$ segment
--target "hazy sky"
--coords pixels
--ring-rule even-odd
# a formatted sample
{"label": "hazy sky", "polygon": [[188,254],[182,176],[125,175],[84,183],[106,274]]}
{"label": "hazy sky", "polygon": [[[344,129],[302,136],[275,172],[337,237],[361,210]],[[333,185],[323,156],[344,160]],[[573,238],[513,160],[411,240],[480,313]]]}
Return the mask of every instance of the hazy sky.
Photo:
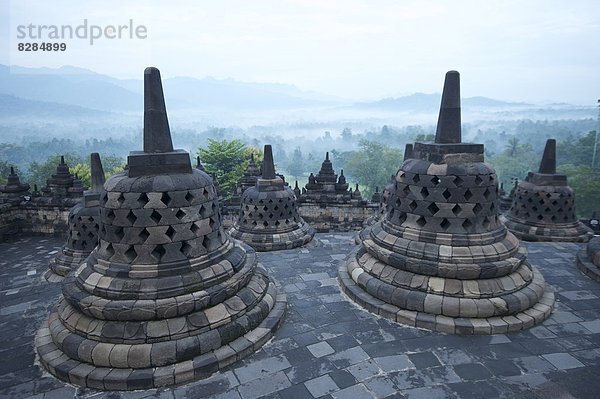
{"label": "hazy sky", "polygon": [[[123,78],[141,78],[144,66],[156,65],[165,77],[180,76],[230,78],[246,81],[290,83],[304,90],[313,90],[352,99],[369,99],[421,92],[440,92],[445,71],[455,68],[461,72],[463,96],[481,95],[501,99],[527,101],[561,101],[593,105],[600,96],[600,0],[436,1],[282,0],[254,1],[68,1],[62,0],[24,1],[2,1],[0,12],[2,51],[0,62],[6,64],[55,67],[68,64]],[[24,53],[17,50],[17,25],[80,25],[86,17],[89,23],[102,26],[128,24],[130,19],[147,27],[147,39],[99,40],[91,47],[85,39],[66,40],[67,51],[60,53]]]}

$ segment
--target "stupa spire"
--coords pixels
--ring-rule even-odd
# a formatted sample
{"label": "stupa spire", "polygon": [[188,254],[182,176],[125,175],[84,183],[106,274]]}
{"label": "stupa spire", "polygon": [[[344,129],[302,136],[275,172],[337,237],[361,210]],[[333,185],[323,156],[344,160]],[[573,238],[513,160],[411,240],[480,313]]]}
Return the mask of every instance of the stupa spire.
{"label": "stupa spire", "polygon": [[539,173],[548,174],[556,174],[556,139],[548,139],[546,143],[542,159],[540,164]]}
{"label": "stupa spire", "polygon": [[103,168],[100,157],[98,153],[91,153],[91,192],[99,192],[103,190],[103,186],[105,182],[105,176]]}
{"label": "stupa spire", "polygon": [[272,150],[272,146],[268,144],[264,146],[264,157],[263,162],[262,179],[275,179],[276,177],[273,157]]}
{"label": "stupa spire", "polygon": [[154,67],[147,67],[144,72],[144,152],[149,153],[173,152],[173,147],[167,115],[161,79],[159,70]]}
{"label": "stupa spire", "polygon": [[461,143],[461,119],[460,96],[460,74],[456,71],[450,71],[446,73],[438,121],[435,139],[435,143],[443,144],[454,143]]}

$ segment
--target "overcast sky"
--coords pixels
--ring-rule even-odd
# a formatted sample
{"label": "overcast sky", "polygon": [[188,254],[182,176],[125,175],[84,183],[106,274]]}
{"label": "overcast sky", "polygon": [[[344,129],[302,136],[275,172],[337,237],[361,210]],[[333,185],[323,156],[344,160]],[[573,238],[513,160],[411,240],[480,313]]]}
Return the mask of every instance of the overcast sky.
{"label": "overcast sky", "polygon": [[[352,99],[370,99],[421,92],[440,92],[445,71],[455,69],[461,71],[462,96],[482,95],[498,99],[541,102],[559,101],[593,105],[600,96],[600,0],[468,1],[383,1],[335,0],[201,1],[26,1],[2,1],[0,20],[2,45],[1,64],[56,67],[67,64],[122,78],[141,78],[144,66],[156,65],[165,77],[179,76],[229,78],[245,81],[290,83],[304,90],[312,90]],[[86,17],[89,24],[104,26],[124,24],[144,25],[149,33],[146,39],[99,40],[91,47],[85,39],[66,40],[67,51],[60,53],[25,53],[17,51],[17,25],[80,25]]]}

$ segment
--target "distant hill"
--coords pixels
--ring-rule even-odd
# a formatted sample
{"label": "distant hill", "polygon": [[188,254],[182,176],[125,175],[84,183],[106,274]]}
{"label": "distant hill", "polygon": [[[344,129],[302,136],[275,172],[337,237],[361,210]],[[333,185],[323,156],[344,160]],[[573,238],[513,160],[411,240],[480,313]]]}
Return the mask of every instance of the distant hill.
{"label": "distant hill", "polygon": [[[28,68],[16,66],[10,67],[0,64],[0,94],[11,95],[26,99],[79,106],[93,109],[124,112],[131,111],[140,111],[143,103],[143,83],[141,79],[121,80],[80,68],[68,66],[55,69],[47,68]],[[249,83],[236,81],[232,79],[219,80],[209,77],[202,79],[183,77],[176,77],[162,81],[170,109],[193,108],[244,109],[273,109],[323,106],[335,101],[334,97],[300,90],[292,85],[268,83]]]}
{"label": "distant hill", "polygon": [[[438,112],[441,100],[441,94],[437,93],[433,94],[416,93],[411,95],[395,98],[386,98],[381,100],[370,102],[364,102],[353,104],[351,108],[374,109],[390,111],[406,110],[422,112]],[[461,98],[461,106],[474,107],[517,107],[530,105],[525,103],[510,102],[497,100],[485,97],[477,96],[478,97]]]}
{"label": "distant hill", "polygon": [[77,106],[24,99],[12,95],[0,94],[0,118],[17,118],[22,117],[33,118],[37,117],[50,118],[55,117],[59,118],[70,117],[79,117],[102,116],[110,115],[106,112]]}

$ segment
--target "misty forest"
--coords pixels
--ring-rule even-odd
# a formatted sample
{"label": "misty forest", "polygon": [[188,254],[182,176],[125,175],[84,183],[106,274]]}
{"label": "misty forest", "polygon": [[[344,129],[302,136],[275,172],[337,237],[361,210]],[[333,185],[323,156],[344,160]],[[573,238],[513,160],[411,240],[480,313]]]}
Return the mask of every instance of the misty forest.
{"label": "misty forest", "polygon": [[[272,143],[277,171],[293,186],[296,180],[301,188],[306,183],[310,173],[317,173],[327,151],[337,174],[342,169],[352,187],[357,183],[366,198],[384,187],[401,166],[405,144],[433,140],[441,94],[417,94],[368,102],[354,103],[285,85],[245,83],[232,80],[173,78],[164,81],[174,146],[200,156],[206,169],[217,177],[226,195],[230,195],[252,154],[260,160],[262,145]],[[41,188],[54,171],[62,154],[71,169],[88,187],[90,178],[89,153],[100,152],[107,176],[123,169],[128,151],[140,149],[142,144],[142,80],[119,80],[85,70],[64,67],[56,70],[33,69],[16,73],[0,65],[0,184],[4,183],[12,165],[22,180]],[[600,186],[600,151],[595,144],[598,119],[596,107],[565,104],[531,104],[496,100],[482,97],[462,98],[463,122],[463,142],[484,143],[486,161],[494,167],[507,192],[530,171],[537,170],[546,139],[557,139],[557,169],[566,174],[577,195],[576,208],[579,217],[589,217],[599,208]]]}

